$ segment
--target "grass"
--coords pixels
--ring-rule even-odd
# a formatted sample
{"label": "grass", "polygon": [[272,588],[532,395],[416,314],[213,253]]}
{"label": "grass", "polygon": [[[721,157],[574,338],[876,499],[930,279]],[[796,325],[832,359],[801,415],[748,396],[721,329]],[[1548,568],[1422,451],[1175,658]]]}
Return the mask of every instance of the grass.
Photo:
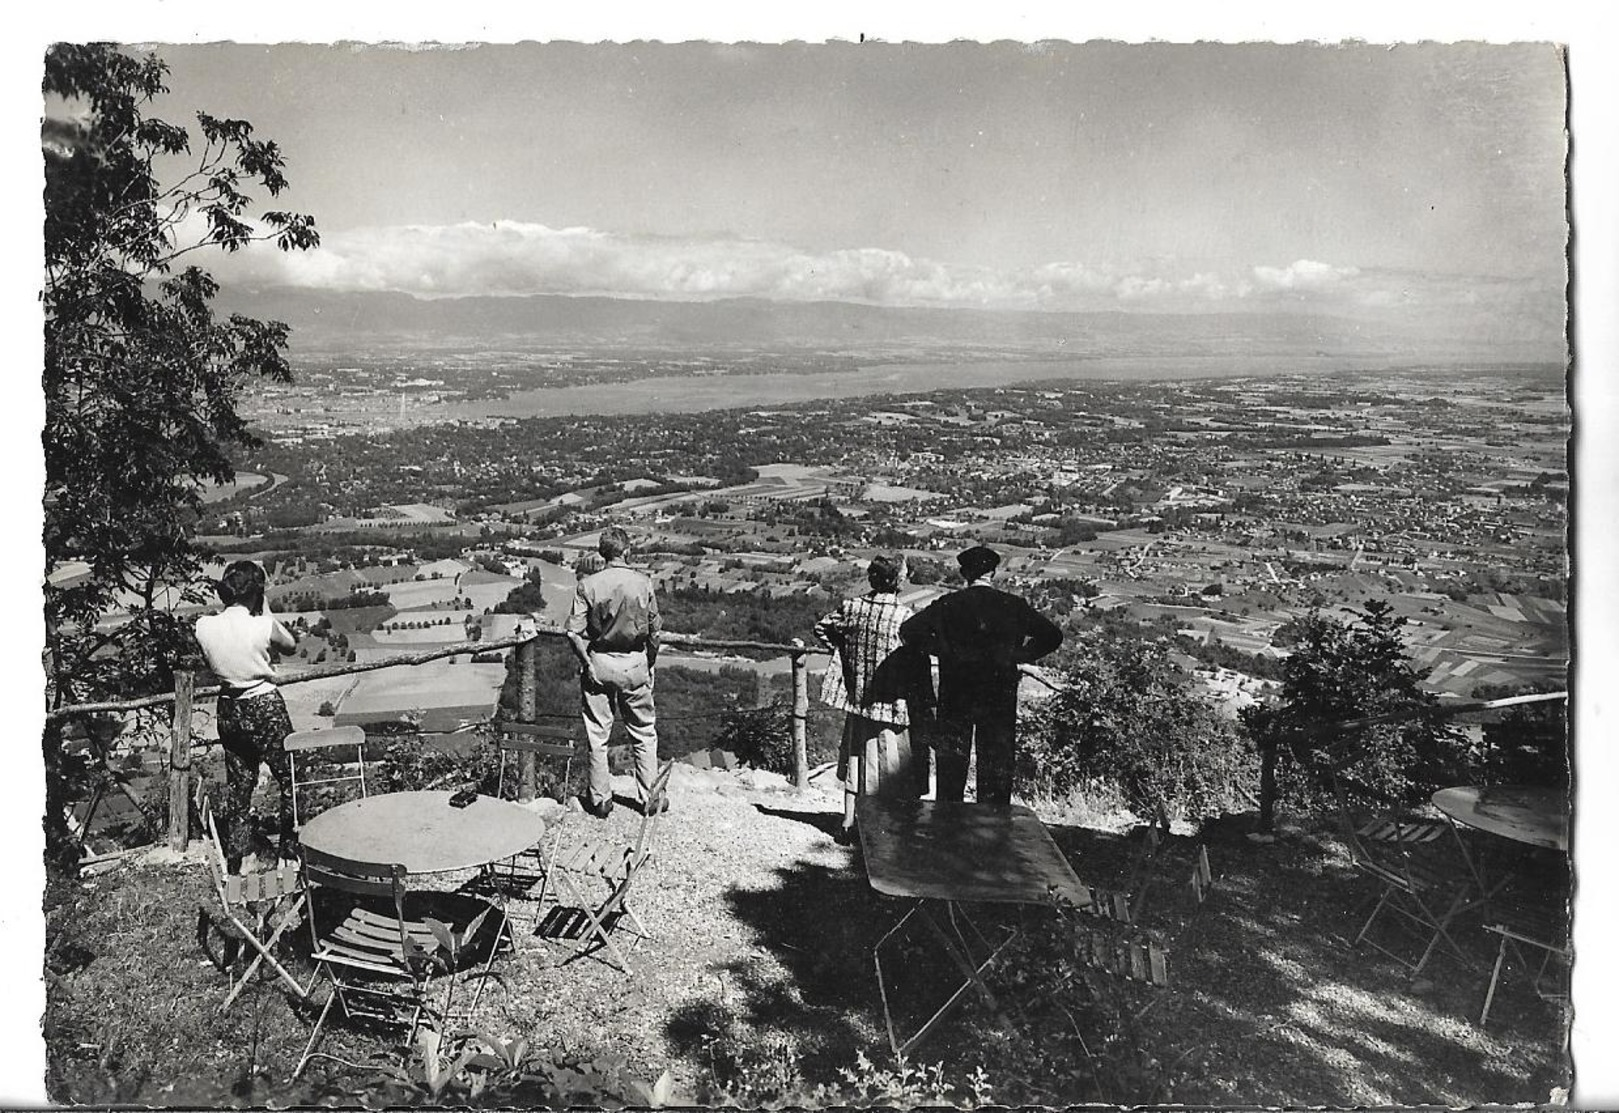
{"label": "grass", "polygon": [[[903,907],[869,889],[857,854],[830,842],[839,799],[833,791],[796,795],[777,777],[679,769],[653,872],[637,899],[654,938],[635,953],[642,975],[632,980],[592,959],[564,964],[565,952],[535,940],[498,964],[506,984],[485,994],[475,1025],[506,1041],[522,1036],[605,1091],[619,1075],[649,1083],[667,1071],[675,1099],[684,1103],[909,1104],[931,1098],[1059,1105],[1081,1102],[1337,1106],[1543,1102],[1569,1079],[1566,1012],[1533,996],[1521,974],[1504,982],[1488,1031],[1474,1025],[1493,951],[1472,922],[1461,933],[1477,969],[1437,959],[1429,977],[1413,982],[1382,955],[1348,945],[1369,896],[1336,839],[1307,823],[1266,844],[1248,840],[1243,821],[1214,823],[1204,833],[1217,889],[1201,910],[1184,893],[1195,840],[1171,835],[1147,871],[1154,880],[1143,929],[1171,943],[1167,990],[1112,978],[1074,961],[1071,934],[1049,909],[973,912],[988,934],[1016,926],[1023,933],[992,972],[1010,1024],[972,1002],[921,1049],[921,1064],[947,1064],[935,1079],[899,1078],[889,1055],[870,948]],[[212,903],[200,864],[152,857],[51,895],[46,1030],[50,1096],[58,1102],[216,1105],[387,1102],[381,1070],[317,1062],[296,1085],[286,1081],[310,1026],[308,1007],[292,1005],[272,981],[253,986],[231,1014],[217,1014],[225,980],[204,961],[193,937],[198,906]],[[1141,836],[1118,829],[1096,801],[1045,814],[1053,836],[1087,884],[1126,888],[1137,866]],[[895,1010],[913,1024],[952,984],[932,944],[921,937],[902,937]],[[335,1025],[323,1049],[360,1065],[392,1054],[388,1036]],[[622,806],[606,826],[628,837],[639,818]]]}

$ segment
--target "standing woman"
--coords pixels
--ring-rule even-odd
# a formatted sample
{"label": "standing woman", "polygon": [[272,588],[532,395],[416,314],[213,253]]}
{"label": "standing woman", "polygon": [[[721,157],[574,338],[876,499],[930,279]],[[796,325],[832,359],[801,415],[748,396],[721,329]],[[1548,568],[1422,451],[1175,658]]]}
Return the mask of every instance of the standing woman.
{"label": "standing woman", "polygon": [[238,873],[252,843],[251,802],[261,763],[267,763],[280,791],[279,850],[283,857],[291,853],[294,834],[287,756],[281,744],[293,730],[283,698],[275,684],[274,655],[291,652],[297,645],[294,636],[270,613],[265,597],[266,575],[255,561],[236,561],[229,565],[216,587],[224,610],[197,619],[195,636],[209,665],[223,686],[218,699],[218,731],[226,762],[226,788],[217,817],[229,871]]}
{"label": "standing woman", "polygon": [[821,697],[826,704],[845,711],[840,757],[840,772],[844,787],[844,818],[835,840],[841,845],[852,844],[856,801],[859,794],[915,795],[910,746],[906,731],[910,721],[895,650],[900,648],[899,627],[913,612],[898,602],[897,589],[904,565],[900,559],[877,555],[868,564],[867,575],[871,590],[864,595],[843,601],[839,609],[823,617],[813,629],[817,638],[835,651],[823,682]]}

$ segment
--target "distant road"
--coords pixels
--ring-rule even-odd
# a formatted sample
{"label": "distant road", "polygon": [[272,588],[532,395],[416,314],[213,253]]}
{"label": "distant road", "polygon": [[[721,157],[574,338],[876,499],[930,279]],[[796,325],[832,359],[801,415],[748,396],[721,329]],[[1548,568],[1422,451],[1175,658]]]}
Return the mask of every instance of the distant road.
{"label": "distant road", "polygon": [[201,496],[204,503],[218,502],[245,492],[245,498],[255,498],[271,490],[287,481],[288,477],[277,473],[270,473],[270,481],[266,485],[263,473],[253,472],[240,472],[233,483],[222,485],[207,483],[202,486]]}

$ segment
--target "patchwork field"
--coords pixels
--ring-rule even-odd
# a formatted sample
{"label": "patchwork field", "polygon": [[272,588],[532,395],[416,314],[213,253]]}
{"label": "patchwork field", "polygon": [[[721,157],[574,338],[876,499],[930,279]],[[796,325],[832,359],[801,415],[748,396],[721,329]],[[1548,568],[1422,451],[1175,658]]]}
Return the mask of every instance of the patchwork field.
{"label": "patchwork field", "polygon": [[416,666],[395,668],[362,674],[338,707],[337,724],[358,723],[396,719],[410,712],[428,714],[436,710],[483,709],[485,713],[492,708],[505,676],[505,667],[499,664],[475,664],[466,658],[447,658]]}

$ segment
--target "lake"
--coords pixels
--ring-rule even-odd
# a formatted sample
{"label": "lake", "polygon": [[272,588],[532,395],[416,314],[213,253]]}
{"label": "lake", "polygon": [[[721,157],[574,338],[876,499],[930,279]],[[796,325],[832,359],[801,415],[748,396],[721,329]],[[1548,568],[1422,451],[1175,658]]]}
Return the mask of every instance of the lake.
{"label": "lake", "polygon": [[943,364],[880,364],[845,372],[787,373],[658,377],[629,381],[517,391],[507,398],[443,404],[433,407],[432,420],[441,421],[596,414],[619,415],[768,407],[793,403],[884,394],[914,394],[939,390],[991,387],[1042,381],[1137,381],[1298,374],[1325,374],[1369,367],[1368,358],[1277,356],[1211,357],[1152,356],[1036,361],[992,361]]}

